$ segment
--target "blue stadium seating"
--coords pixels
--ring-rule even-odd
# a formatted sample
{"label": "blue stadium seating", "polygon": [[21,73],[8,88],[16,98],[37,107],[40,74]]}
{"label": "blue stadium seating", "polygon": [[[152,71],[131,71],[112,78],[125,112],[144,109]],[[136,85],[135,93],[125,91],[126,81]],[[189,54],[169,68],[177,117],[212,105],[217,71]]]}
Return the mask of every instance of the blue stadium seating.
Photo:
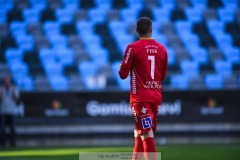
{"label": "blue stadium seating", "polygon": [[48,77],[51,87],[54,91],[64,91],[68,90],[69,86],[67,78],[63,76],[59,75],[49,75]]}
{"label": "blue stadium seating", "polygon": [[30,9],[26,9],[23,11],[23,15],[25,22],[29,24],[34,23],[38,23],[39,21],[40,16],[38,15],[40,15],[40,11],[34,8],[28,8]]}
{"label": "blue stadium seating", "polygon": [[182,61],[180,65],[182,73],[187,75],[190,76],[195,76],[199,74],[199,67],[198,63],[197,63],[193,61]]}
{"label": "blue stadium seating", "polygon": [[76,10],[78,7],[79,9],[80,3],[79,5],[80,1],[78,0],[64,0],[62,1],[64,6],[64,7],[69,9]]}
{"label": "blue stadium seating", "polygon": [[169,66],[176,64],[176,60],[175,51],[174,53],[173,49],[169,49],[167,50],[168,58],[168,65],[171,65]]}
{"label": "blue stadium seating", "polygon": [[185,10],[185,14],[187,18],[190,22],[201,22],[203,19],[202,11],[197,8],[188,8]]}
{"label": "blue stadium seating", "polygon": [[227,60],[228,61],[232,63],[240,63],[240,52],[238,48],[232,47],[226,47],[222,49],[223,53]]}
{"label": "blue stadium seating", "polygon": [[234,9],[238,8],[238,0],[222,0],[222,1],[224,5],[224,7]]}
{"label": "blue stadium seating", "polygon": [[71,23],[73,20],[73,10],[69,10],[72,8],[66,8],[62,9],[58,9],[55,13],[56,13],[56,15],[58,22],[63,23]]}
{"label": "blue stadium seating", "polygon": [[219,8],[218,11],[218,15],[221,21],[226,22],[233,22],[235,18],[234,17],[234,13],[235,13],[233,9],[234,8]]}
{"label": "blue stadium seating", "polygon": [[[52,89],[58,91],[64,91],[69,89],[68,79],[69,73],[80,75],[87,90],[104,89],[106,84],[106,75],[101,77],[98,68],[102,65],[112,65],[112,74],[114,79],[120,89],[129,89],[129,78],[123,82],[119,77],[118,73],[120,61],[128,44],[135,41],[137,34],[133,34],[135,27],[135,23],[140,16],[152,16],[153,22],[153,32],[152,37],[166,47],[168,54],[169,73],[168,78],[170,87],[178,89],[186,89],[193,87],[191,83],[196,80],[192,77],[200,77],[200,82],[209,89],[221,89],[226,86],[226,77],[233,78],[239,78],[238,86],[240,87],[239,66],[240,65],[239,30],[238,16],[239,8],[238,0],[220,0],[216,3],[208,0],[191,0],[184,2],[177,0],[155,0],[151,1],[143,0],[126,0],[122,1],[114,0],[96,0],[90,1],[68,0],[57,1],[45,0],[29,0],[29,6],[20,8],[18,2],[14,0],[0,0],[0,35],[2,59],[7,64],[15,82],[21,90],[32,91],[36,88],[34,81],[35,78],[34,67],[43,69],[42,74],[46,74]],[[25,56],[32,52],[36,52],[39,65],[34,63],[36,58],[26,58]],[[31,30],[36,26],[43,27],[35,32]],[[80,9],[81,13],[84,18],[77,18]],[[46,17],[48,11],[51,12],[50,18]],[[219,50],[218,54],[209,50]],[[213,11],[211,14],[217,14],[211,16],[207,11]],[[69,33],[65,30],[73,30],[77,30]],[[190,5],[183,5],[189,1]]]}
{"label": "blue stadium seating", "polygon": [[59,35],[60,33],[60,26],[59,22],[49,21],[48,21],[44,23],[43,26],[43,30],[46,36],[51,37],[53,35]]}
{"label": "blue stadium seating", "polygon": [[18,21],[14,21],[10,24],[10,28],[11,34],[15,37],[21,35],[26,35],[26,23],[24,22]]}
{"label": "blue stadium seating", "polygon": [[0,23],[5,23],[6,21],[6,19],[7,11],[3,10],[0,10]]}
{"label": "blue stadium seating", "polygon": [[138,9],[139,9],[143,8],[144,4],[143,0],[126,0],[127,3],[129,8]]}
{"label": "blue stadium seating", "polygon": [[155,21],[161,24],[163,23],[170,22],[170,10],[167,8],[154,8],[153,11],[153,16]]}
{"label": "blue stadium seating", "polygon": [[120,14],[122,19],[124,20],[122,21],[129,23],[136,22],[136,21],[138,17],[138,9],[133,9],[128,8],[120,10]]}
{"label": "blue stadium seating", "polygon": [[205,83],[207,88],[210,89],[219,89],[223,88],[223,79],[221,75],[213,74],[207,74],[205,78]]}
{"label": "blue stadium seating", "polygon": [[161,7],[169,9],[172,9],[176,7],[176,3],[175,0],[158,0],[160,4]]}
{"label": "blue stadium seating", "polygon": [[33,37],[30,35],[20,35],[16,36],[16,42],[19,48],[24,51],[28,51],[33,49],[34,47]]}
{"label": "blue stadium seating", "polygon": [[225,76],[231,76],[232,74],[232,64],[228,61],[216,61],[214,64],[215,69],[217,74]]}
{"label": "blue stadium seating", "polygon": [[193,7],[193,8],[197,8],[201,10],[207,8],[207,0],[190,0]]}
{"label": "blue stadium seating", "polygon": [[206,49],[201,48],[197,48],[197,47],[195,48],[191,48],[190,51],[190,55],[192,56],[193,60],[194,61],[201,64],[206,64],[208,61],[208,55]]}
{"label": "blue stadium seating", "polygon": [[23,53],[24,52],[20,49],[10,48],[8,48],[5,53],[5,58],[7,62],[8,60],[8,62],[17,60],[18,61],[22,61]]}
{"label": "blue stadium seating", "polygon": [[172,76],[171,74],[170,84],[171,88],[176,89],[188,89],[189,85],[189,76],[182,74],[176,74],[178,75],[173,74]]}
{"label": "blue stadium seating", "polygon": [[106,10],[104,10],[100,8],[101,9],[95,8],[97,9],[90,9],[88,12],[89,17],[92,22],[97,23],[101,23],[105,22],[106,18]]}
{"label": "blue stadium seating", "polygon": [[95,0],[95,5],[96,3],[97,8],[104,9],[102,10],[110,9],[112,6],[112,1],[110,0]]}

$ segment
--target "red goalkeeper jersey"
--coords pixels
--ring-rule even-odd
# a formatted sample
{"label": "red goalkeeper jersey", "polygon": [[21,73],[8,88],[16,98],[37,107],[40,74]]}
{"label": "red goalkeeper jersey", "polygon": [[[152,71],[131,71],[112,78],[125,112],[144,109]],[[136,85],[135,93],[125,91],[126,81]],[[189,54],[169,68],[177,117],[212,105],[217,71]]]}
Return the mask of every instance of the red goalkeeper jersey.
{"label": "red goalkeeper jersey", "polygon": [[126,49],[124,57],[119,72],[121,79],[126,79],[130,72],[131,79],[130,84],[131,88],[130,93],[130,103],[139,102],[152,102],[161,104],[162,100],[162,80],[164,80],[166,76],[168,66],[167,53],[165,47],[153,39],[148,38],[144,38],[137,41],[128,45]]}

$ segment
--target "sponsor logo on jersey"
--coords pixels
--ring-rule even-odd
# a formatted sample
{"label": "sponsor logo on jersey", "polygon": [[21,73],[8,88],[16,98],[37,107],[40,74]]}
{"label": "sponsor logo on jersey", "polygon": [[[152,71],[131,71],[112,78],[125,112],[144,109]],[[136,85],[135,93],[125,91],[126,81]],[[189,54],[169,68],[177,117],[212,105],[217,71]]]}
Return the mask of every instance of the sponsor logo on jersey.
{"label": "sponsor logo on jersey", "polygon": [[143,117],[142,122],[143,129],[150,128],[152,127],[152,121],[150,117],[146,117],[148,118],[144,118]]}
{"label": "sponsor logo on jersey", "polygon": [[132,49],[133,48],[129,48],[127,53],[126,56],[125,61],[123,62],[128,63],[128,60],[130,56]]}
{"label": "sponsor logo on jersey", "polygon": [[146,81],[146,82],[143,86],[144,88],[149,89],[156,89],[154,88],[158,89],[161,89],[162,87],[162,86],[159,81]]}
{"label": "sponsor logo on jersey", "polygon": [[147,113],[147,109],[143,106],[141,111],[144,115],[145,114]]}
{"label": "sponsor logo on jersey", "polygon": [[135,110],[134,105],[132,107],[132,113],[134,117],[135,122],[137,123],[138,121],[137,114]]}

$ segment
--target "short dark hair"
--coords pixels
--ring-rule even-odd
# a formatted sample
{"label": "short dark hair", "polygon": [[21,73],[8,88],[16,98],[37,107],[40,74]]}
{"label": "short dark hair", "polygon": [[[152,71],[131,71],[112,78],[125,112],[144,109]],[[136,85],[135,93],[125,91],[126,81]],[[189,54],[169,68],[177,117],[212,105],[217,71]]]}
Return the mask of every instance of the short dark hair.
{"label": "short dark hair", "polygon": [[139,34],[140,35],[145,35],[149,32],[151,27],[152,27],[152,20],[150,18],[146,17],[142,17],[138,19],[137,24],[137,31]]}

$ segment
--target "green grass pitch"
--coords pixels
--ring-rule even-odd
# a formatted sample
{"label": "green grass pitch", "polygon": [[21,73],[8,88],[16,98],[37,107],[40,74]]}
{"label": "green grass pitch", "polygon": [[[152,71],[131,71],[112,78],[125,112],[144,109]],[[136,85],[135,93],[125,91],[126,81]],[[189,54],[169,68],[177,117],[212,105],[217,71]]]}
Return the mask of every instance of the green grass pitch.
{"label": "green grass pitch", "polygon": [[[192,146],[186,145],[169,145],[157,147],[157,151],[161,153],[161,160],[240,160],[240,145],[190,145]],[[131,152],[133,147],[97,147],[93,148],[89,147],[90,148],[40,148],[22,149],[24,148],[16,149],[10,149],[0,150],[0,160],[79,160],[78,156],[79,152]]]}

